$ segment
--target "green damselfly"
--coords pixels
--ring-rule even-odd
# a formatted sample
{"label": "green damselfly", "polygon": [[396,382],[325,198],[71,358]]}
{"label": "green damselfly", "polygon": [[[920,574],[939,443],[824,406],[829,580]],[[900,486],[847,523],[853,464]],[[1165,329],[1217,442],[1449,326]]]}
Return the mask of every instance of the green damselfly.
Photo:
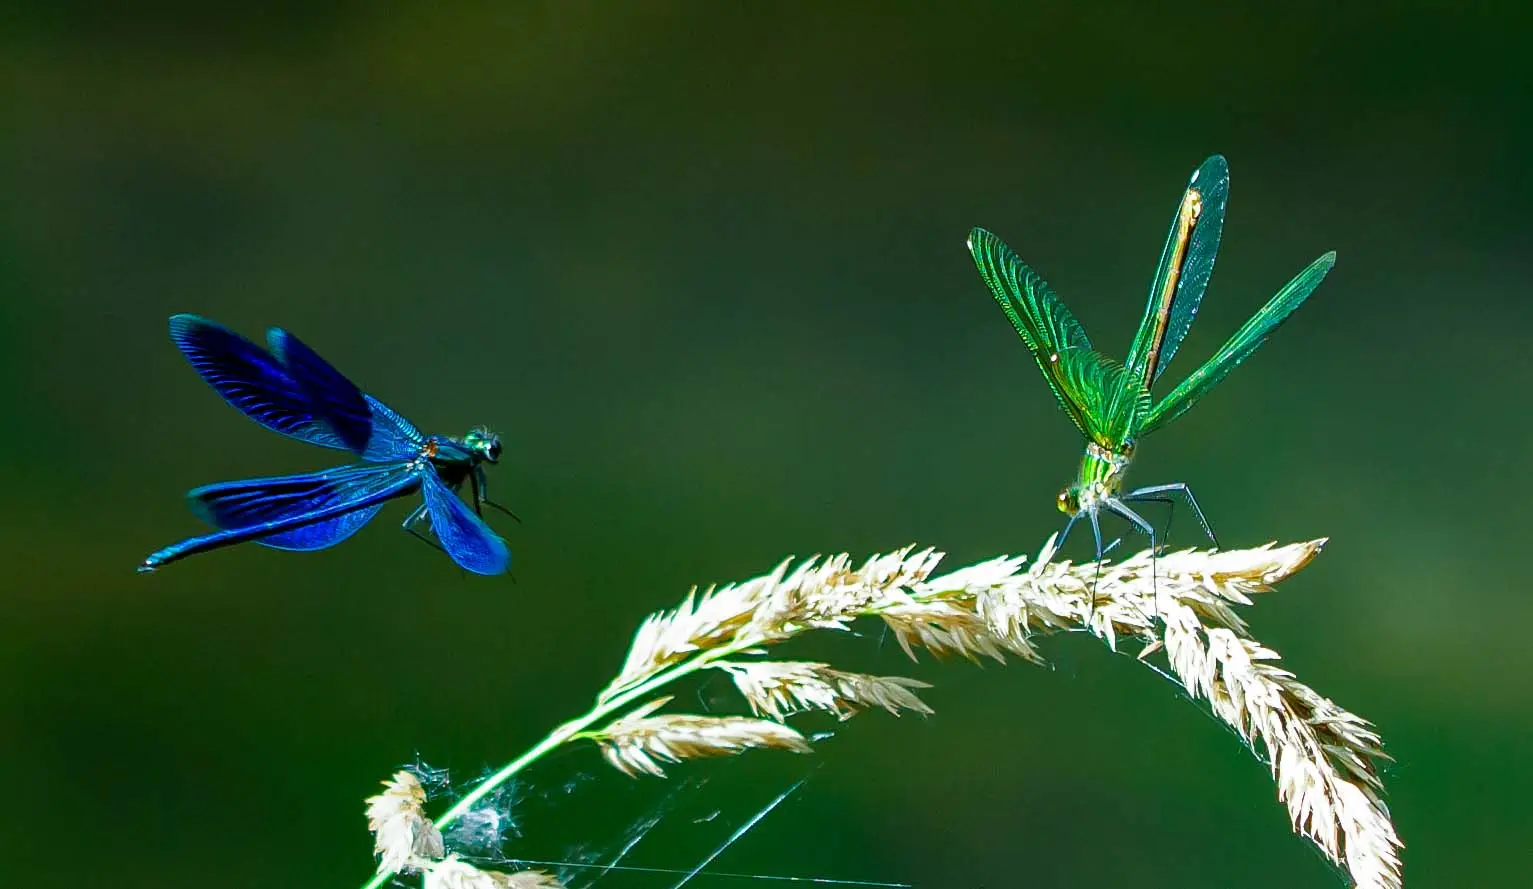
{"label": "green damselfly", "polygon": [[1103,510],[1118,515],[1149,536],[1153,552],[1159,543],[1154,526],[1129,505],[1136,502],[1169,502],[1172,495],[1184,496],[1211,542],[1219,544],[1189,487],[1183,481],[1124,490],[1124,479],[1140,440],[1185,413],[1258,347],[1312,293],[1335,263],[1335,252],[1325,253],[1286,284],[1207,361],[1157,402],[1150,389],[1169,364],[1190,327],[1208,285],[1219,244],[1228,194],[1229,176],[1225,159],[1215,154],[1193,172],[1171,224],[1149,292],[1144,315],[1125,362],[1119,363],[1094,350],[1082,326],[1042,279],[993,234],[979,227],[972,230],[967,243],[980,273],[1013,326],[1027,344],[1060,406],[1087,441],[1076,479],[1058,494],[1057,505],[1070,518],[1055,544],[1059,547],[1082,515],[1088,518],[1095,534],[1097,558],[1104,556],[1099,515]]}

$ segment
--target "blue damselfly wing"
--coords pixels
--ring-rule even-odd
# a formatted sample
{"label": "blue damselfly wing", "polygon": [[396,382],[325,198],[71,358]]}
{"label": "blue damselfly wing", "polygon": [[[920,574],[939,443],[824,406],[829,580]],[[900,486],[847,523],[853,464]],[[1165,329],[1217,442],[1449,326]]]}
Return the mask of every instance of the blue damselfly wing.
{"label": "blue damselfly wing", "polygon": [[474,573],[487,575],[503,573],[509,566],[510,554],[505,542],[497,535],[452,492],[444,485],[434,472],[427,471],[421,474],[421,489],[429,512],[432,531],[452,559],[461,567]]}
{"label": "blue damselfly wing", "polygon": [[268,332],[268,342],[273,356],[279,361],[301,388],[314,412],[325,421],[350,450],[359,454],[366,450],[373,426],[369,405],[358,387],[292,334],[280,328],[271,328]]}
{"label": "blue damselfly wing", "polygon": [[215,323],[194,315],[180,314],[170,318],[170,333],[172,340],[202,378],[230,404],[258,423],[280,434],[320,446],[346,450],[352,449],[323,416],[317,414],[308,394],[276,357],[243,337]]}

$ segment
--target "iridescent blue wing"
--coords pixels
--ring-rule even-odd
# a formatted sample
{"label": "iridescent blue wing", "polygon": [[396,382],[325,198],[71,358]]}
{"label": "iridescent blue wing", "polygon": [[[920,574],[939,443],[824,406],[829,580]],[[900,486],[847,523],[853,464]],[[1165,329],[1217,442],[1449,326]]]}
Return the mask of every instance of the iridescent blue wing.
{"label": "iridescent blue wing", "polygon": [[431,529],[444,549],[459,566],[471,572],[484,575],[501,574],[509,568],[510,554],[506,543],[441,482],[433,470],[421,471],[421,487],[430,516]]}
{"label": "iridescent blue wing", "polygon": [[329,548],[347,539],[372,520],[382,508],[382,504],[376,504],[332,518],[254,540],[257,544],[277,549],[291,551],[311,551]]}
{"label": "iridescent blue wing", "polygon": [[202,378],[230,404],[258,423],[281,434],[324,447],[352,450],[346,439],[336,433],[324,416],[316,412],[307,393],[276,357],[243,337],[209,320],[189,313],[171,316],[169,328],[172,340]]}
{"label": "iridescent blue wing", "polygon": [[372,429],[371,412],[362,392],[353,383],[290,332],[275,327],[268,330],[268,342],[272,356],[278,359],[301,389],[313,411],[326,422],[351,451],[360,454],[366,450]]}
{"label": "iridescent blue wing", "polygon": [[[305,474],[252,479],[208,485],[191,490],[187,495],[192,511],[209,524],[219,529],[237,529],[277,522],[373,498],[375,494],[397,487],[394,496],[406,495],[417,483],[408,464],[383,465],[361,464]],[[380,502],[297,528],[256,539],[259,544],[287,550],[321,550],[345,540],[373,518],[382,507]]]}
{"label": "iridescent blue wing", "polygon": [[[236,482],[194,491],[194,505],[203,504],[207,514],[225,522],[249,522],[260,516],[269,517],[179,541],[146,556],[137,569],[147,573],[190,556],[253,540],[282,549],[312,550],[332,545],[360,528],[360,514],[371,516],[375,506],[419,488],[421,476],[412,463],[403,463],[388,467],[350,467],[304,476]],[[358,472],[361,478],[335,478],[335,474]]]}
{"label": "iridescent blue wing", "polygon": [[418,456],[426,445],[427,439],[413,424],[373,397],[368,394],[365,399],[369,409],[371,420],[371,434],[362,458],[371,462],[388,462],[412,460]]}

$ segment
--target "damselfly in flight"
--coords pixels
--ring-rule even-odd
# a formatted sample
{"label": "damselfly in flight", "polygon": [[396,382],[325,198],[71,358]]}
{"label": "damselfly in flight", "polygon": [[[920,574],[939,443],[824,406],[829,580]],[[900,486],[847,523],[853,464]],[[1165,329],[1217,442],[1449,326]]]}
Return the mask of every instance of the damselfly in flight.
{"label": "damselfly in flight", "polygon": [[[146,557],[137,570],[146,572],[188,556],[248,540],[283,550],[308,551],[323,549],[343,541],[372,519],[386,501],[420,491],[424,501],[404,520],[404,529],[425,539],[418,528],[426,522],[439,545],[461,568],[486,576],[506,572],[511,557],[505,542],[480,519],[482,504],[509,511],[487,499],[485,463],[497,463],[502,449],[498,435],[478,428],[461,438],[422,434],[411,423],[357,387],[292,334],[278,327],[268,330],[269,352],[230,330],[192,314],[178,314],[170,319],[170,337],[203,379],[229,403],[262,426],[300,441],[351,452],[364,462],[313,473],[221,483],[192,489],[187,496],[194,513],[219,530],[173,544]],[[472,511],[454,492],[467,481],[473,504]]]}
{"label": "damselfly in flight", "polygon": [[1104,509],[1125,519],[1149,536],[1152,553],[1158,544],[1154,527],[1127,504],[1137,501],[1167,501],[1173,493],[1185,497],[1210,541],[1218,542],[1186,483],[1179,482],[1142,487],[1123,493],[1123,481],[1140,439],[1182,415],[1248,356],[1312,293],[1334,264],[1335,252],[1325,253],[1290,281],[1208,360],[1159,401],[1153,401],[1149,390],[1173,357],[1191,325],[1209,281],[1219,243],[1228,194],[1228,168],[1222,155],[1208,158],[1193,174],[1173,219],[1149,293],[1146,310],[1123,365],[1095,351],[1080,324],[1039,275],[1020,261],[994,234],[976,227],[967,242],[982,278],[1029,349],[1062,408],[1086,439],[1086,448],[1076,480],[1058,494],[1057,506],[1070,517],[1056,544],[1060,546],[1081,515],[1088,517],[1096,536],[1097,558],[1103,556],[1099,514]]}

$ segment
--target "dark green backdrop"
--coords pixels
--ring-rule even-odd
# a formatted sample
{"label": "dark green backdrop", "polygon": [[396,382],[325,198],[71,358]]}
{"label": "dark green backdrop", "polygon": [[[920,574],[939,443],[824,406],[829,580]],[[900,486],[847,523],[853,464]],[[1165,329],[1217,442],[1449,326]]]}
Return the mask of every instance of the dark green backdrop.
{"label": "dark green backdrop", "polygon": [[[1124,352],[1184,177],[1214,150],[1231,159],[1233,196],[1211,294],[1176,366],[1188,371],[1294,272],[1327,248],[1341,258],[1316,297],[1214,395],[1144,449],[1136,478],[1191,481],[1228,546],[1331,535],[1322,558],[1251,612],[1253,627],[1305,681],[1379,724],[1397,761],[1386,775],[1412,886],[1503,885],[1525,878],[1531,790],[1527,452],[1533,281],[1528,24],[1459,3],[1181,7],[1175,14],[1116,3],[931,7],[555,3],[278,5],[241,14],[158,3],[104,13],[66,2],[12,10],[0,35],[0,416],[5,417],[0,722],[8,815],[0,835],[5,883],[30,886],[353,887],[372,868],[360,799],[415,752],[466,777],[517,752],[584,705],[613,672],[636,621],[697,583],[754,576],[789,554],[934,544],[958,563],[1035,547],[1059,522],[1051,500],[1078,460],[1079,442],[973,270],[962,241],[970,225],[992,227],[1047,276],[1109,353]],[[1263,766],[1160,679],[1078,636],[1046,644],[1056,669],[902,666],[873,636],[814,650],[932,680],[933,719],[855,719],[796,801],[717,864],[724,869],[907,881],[923,887],[1332,886],[1340,880],[1289,827]],[[167,314],[204,313],[252,336],[281,323],[428,431],[491,424],[508,442],[493,488],[527,520],[500,525],[516,551],[515,580],[471,578],[395,530],[401,508],[335,551],[299,556],[245,546],[135,577],[144,553],[198,529],[180,493],[206,481],[318,467],[334,456],[281,439],[240,418],[202,385],[165,338]],[[652,849],[646,862],[687,867],[699,849]],[[559,765],[614,782],[584,753]]]}

